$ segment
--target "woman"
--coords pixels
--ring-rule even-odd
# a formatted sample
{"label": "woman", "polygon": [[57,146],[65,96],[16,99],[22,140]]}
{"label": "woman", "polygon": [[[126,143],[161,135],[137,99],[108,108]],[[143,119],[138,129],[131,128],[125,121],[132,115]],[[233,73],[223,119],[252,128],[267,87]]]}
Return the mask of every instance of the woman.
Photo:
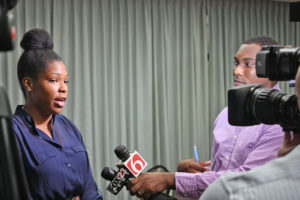
{"label": "woman", "polygon": [[18,78],[23,92],[25,96],[25,106],[17,106],[13,119],[13,127],[16,134],[20,154],[23,161],[27,177],[30,193],[32,199],[66,199],[79,198],[84,200],[95,199],[102,199],[92,175],[87,153],[80,133],[74,124],[64,116],[60,114],[65,104],[68,94],[68,82],[69,78],[64,64],[62,60],[53,50],[53,42],[51,37],[46,31],[39,29],[34,29],[24,34],[21,45],[24,50],[18,62]]}

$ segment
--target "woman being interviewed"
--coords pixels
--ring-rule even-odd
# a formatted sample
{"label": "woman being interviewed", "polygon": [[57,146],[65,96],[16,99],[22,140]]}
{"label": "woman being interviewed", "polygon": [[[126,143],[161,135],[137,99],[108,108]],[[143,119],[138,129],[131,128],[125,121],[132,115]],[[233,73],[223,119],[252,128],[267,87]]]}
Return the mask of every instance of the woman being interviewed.
{"label": "woman being interviewed", "polygon": [[51,37],[46,31],[39,29],[34,29],[25,33],[21,42],[21,47],[25,50],[18,61],[18,78],[23,92],[25,96],[25,106],[17,106],[13,119],[13,128],[16,134],[19,151],[24,164],[29,186],[31,199],[66,199],[79,198],[85,200],[93,200],[98,199],[102,200],[102,197],[93,178],[86,149],[83,142],[80,132],[72,122],[64,116],[60,114],[65,104],[68,94],[68,76],[65,65],[62,60],[53,50],[53,42]]}

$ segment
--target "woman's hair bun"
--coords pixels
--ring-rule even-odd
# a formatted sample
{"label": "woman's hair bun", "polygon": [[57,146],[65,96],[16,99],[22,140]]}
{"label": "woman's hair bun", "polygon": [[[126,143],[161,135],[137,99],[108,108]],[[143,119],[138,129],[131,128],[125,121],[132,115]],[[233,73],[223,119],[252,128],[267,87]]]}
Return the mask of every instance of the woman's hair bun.
{"label": "woman's hair bun", "polygon": [[52,38],[47,31],[40,29],[33,29],[25,33],[21,41],[20,46],[26,51],[38,49],[53,49],[53,42]]}

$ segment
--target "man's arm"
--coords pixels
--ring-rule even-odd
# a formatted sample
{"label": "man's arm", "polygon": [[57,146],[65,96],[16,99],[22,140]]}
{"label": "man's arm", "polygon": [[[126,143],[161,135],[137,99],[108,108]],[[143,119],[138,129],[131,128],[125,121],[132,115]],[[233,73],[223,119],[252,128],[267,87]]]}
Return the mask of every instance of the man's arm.
{"label": "man's arm", "polygon": [[[162,191],[167,188],[172,188],[176,187],[176,191],[178,196],[184,198],[198,199],[204,190],[218,178],[229,171],[234,171],[238,172],[243,171],[247,171],[254,167],[262,165],[267,162],[277,157],[277,152],[279,147],[283,142],[284,133],[282,131],[280,126],[265,126],[262,131],[256,143],[252,148],[251,152],[247,156],[247,158],[243,164],[238,167],[231,169],[222,170],[217,172],[215,171],[206,171],[202,173],[183,173],[179,172],[175,173],[154,173],[146,173],[141,176],[137,178],[132,180],[130,185],[128,188],[134,196],[139,190],[142,194],[146,193],[147,197]],[[134,185],[139,185],[135,188]],[[143,195],[138,196],[143,198]]]}
{"label": "man's arm", "polygon": [[269,161],[277,157],[277,153],[279,148],[283,143],[284,133],[279,125],[264,125],[260,135],[256,143],[252,148],[251,152],[248,154],[246,159],[243,164],[235,168],[217,171],[206,171],[203,173],[183,173],[177,172],[175,178],[176,192],[179,197],[188,197],[194,199],[198,199],[205,189],[210,185],[218,178],[222,175],[230,171],[240,172],[249,170],[255,167],[260,166]]}

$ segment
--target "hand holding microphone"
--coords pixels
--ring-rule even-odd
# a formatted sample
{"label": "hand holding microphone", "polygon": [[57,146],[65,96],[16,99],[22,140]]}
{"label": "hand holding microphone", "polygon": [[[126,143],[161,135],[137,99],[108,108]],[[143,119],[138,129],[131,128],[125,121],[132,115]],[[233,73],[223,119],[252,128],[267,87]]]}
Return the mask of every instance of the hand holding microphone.
{"label": "hand holding microphone", "polygon": [[126,186],[132,195],[135,195],[140,198],[154,200],[174,200],[176,199],[166,194],[162,193],[163,190],[168,189],[175,188],[175,172],[148,172],[142,174],[138,177],[130,181]]}
{"label": "hand holding microphone", "polygon": [[105,167],[102,171],[101,175],[104,179],[109,180],[112,182],[108,185],[107,190],[108,190],[115,195],[117,195],[122,188],[122,187],[128,183],[129,178],[137,177],[147,165],[146,161],[142,158],[138,152],[134,151],[133,153],[129,153],[128,149],[124,146],[120,145],[115,148],[115,153],[117,156],[121,161],[117,166],[119,170],[117,172],[112,169]]}
{"label": "hand holding microphone", "polygon": [[[147,198],[151,200],[176,200],[176,199],[160,192],[165,189],[163,184],[154,184],[158,186],[158,190],[150,191],[143,191],[140,184],[139,180],[144,180],[143,178],[146,177],[147,183],[155,183],[151,180],[155,180],[158,183],[162,180],[170,180],[174,182],[175,173],[148,173],[142,174],[140,179],[138,176],[147,165],[147,162],[142,158],[138,152],[134,151],[133,153],[129,153],[128,149],[124,145],[120,145],[115,148],[115,153],[121,161],[120,163],[116,165],[118,168],[118,172],[112,169],[107,167],[103,168],[101,175],[104,179],[111,181],[107,188],[113,194],[117,195],[124,185],[126,185],[131,194],[140,197]],[[131,181],[128,179],[138,177],[138,178]],[[167,177],[168,175],[170,179],[163,179]],[[169,175],[171,175],[171,180],[169,176]]]}

